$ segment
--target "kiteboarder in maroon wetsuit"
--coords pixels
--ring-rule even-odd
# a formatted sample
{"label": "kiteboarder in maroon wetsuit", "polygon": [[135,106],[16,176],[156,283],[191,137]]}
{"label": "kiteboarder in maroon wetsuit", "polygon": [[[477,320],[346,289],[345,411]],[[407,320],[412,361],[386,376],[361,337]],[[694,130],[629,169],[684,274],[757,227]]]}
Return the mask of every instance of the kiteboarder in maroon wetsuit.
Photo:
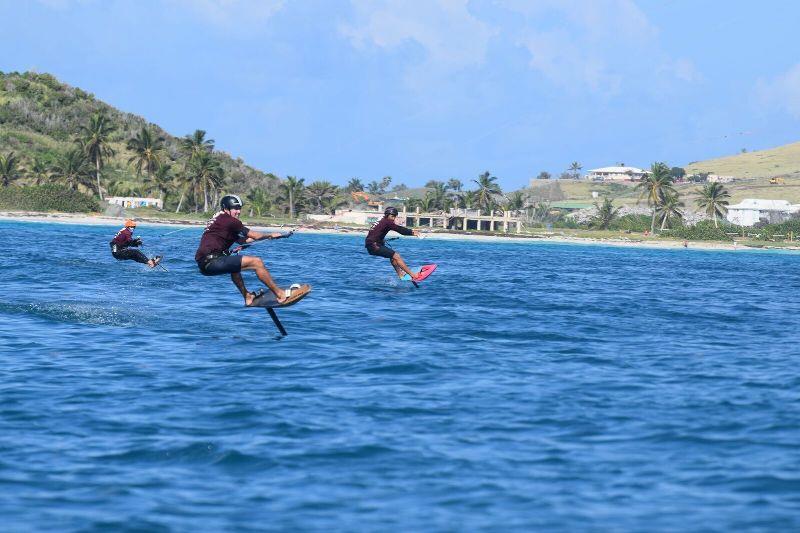
{"label": "kiteboarder in maroon wetsuit", "polygon": [[384,213],[384,217],[373,226],[368,233],[365,242],[365,247],[370,255],[389,258],[396,272],[401,279],[406,272],[414,281],[417,275],[405,264],[399,253],[386,245],[384,239],[389,231],[394,231],[403,235],[410,236],[419,236],[419,231],[395,224],[395,220],[398,214],[398,210],[393,207],[387,207]]}
{"label": "kiteboarder in maroon wetsuit", "polygon": [[228,274],[245,299],[245,305],[251,305],[254,299],[263,292],[248,292],[240,272],[244,270],[254,270],[257,276],[275,295],[280,304],[288,298],[287,292],[279,288],[272,279],[262,260],[258,257],[250,256],[231,255],[228,250],[234,243],[245,244],[259,240],[285,237],[280,233],[260,233],[245,227],[239,219],[243,203],[237,195],[226,195],[221,200],[221,210],[208,222],[195,255],[195,259],[202,274],[208,276]]}
{"label": "kiteboarder in maroon wetsuit", "polygon": [[141,251],[134,248],[142,245],[141,238],[133,238],[133,232],[136,227],[136,222],[131,219],[125,220],[125,227],[118,232],[110,242],[112,256],[118,260],[133,260],[143,264],[147,264],[150,268],[154,268],[162,261],[162,256],[155,256],[148,259],[146,255]]}

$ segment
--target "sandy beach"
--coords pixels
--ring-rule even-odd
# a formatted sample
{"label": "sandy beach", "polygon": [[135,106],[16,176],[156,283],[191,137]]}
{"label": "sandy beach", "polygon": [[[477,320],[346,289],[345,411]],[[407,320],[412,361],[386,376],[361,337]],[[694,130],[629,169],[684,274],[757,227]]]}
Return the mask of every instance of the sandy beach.
{"label": "sandy beach", "polygon": [[[493,242],[523,241],[533,243],[553,243],[667,249],[684,249],[683,241],[666,239],[660,240],[652,239],[644,240],[633,236],[629,238],[596,238],[551,234],[524,234],[490,235],[436,231],[427,232],[422,228],[422,238],[442,240],[459,240]],[[125,218],[102,215],[60,213],[22,212],[0,211],[0,220],[89,225],[121,225]],[[254,228],[271,231],[278,231],[293,227],[301,227],[300,231],[306,233],[329,234],[366,234],[366,228],[352,227],[322,228],[304,227],[300,225],[270,226],[251,224]],[[697,250],[751,250],[755,247],[734,243],[707,241],[690,241],[686,248]],[[180,220],[156,220],[135,217],[141,227],[202,227],[205,223]],[[766,244],[757,248],[788,250],[800,250],[800,246],[796,247],[773,247]]]}

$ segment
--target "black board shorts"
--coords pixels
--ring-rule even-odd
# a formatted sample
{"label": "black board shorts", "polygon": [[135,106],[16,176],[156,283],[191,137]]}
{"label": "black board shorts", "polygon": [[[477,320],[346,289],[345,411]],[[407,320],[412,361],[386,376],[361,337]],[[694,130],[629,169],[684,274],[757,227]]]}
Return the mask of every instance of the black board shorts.
{"label": "black board shorts", "polygon": [[379,256],[387,258],[392,259],[395,253],[393,249],[385,245],[379,245],[376,243],[371,243],[365,246],[369,254],[375,256]]}
{"label": "black board shorts", "polygon": [[242,256],[238,255],[222,256],[222,255],[205,262],[198,262],[198,266],[202,274],[208,276],[212,276],[224,274],[237,273],[241,271]]}

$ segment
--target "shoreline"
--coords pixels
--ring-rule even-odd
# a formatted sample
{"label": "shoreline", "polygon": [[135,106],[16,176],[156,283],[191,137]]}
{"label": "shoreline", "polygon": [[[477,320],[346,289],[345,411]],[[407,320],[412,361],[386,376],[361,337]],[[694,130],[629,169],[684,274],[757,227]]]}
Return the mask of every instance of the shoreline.
{"label": "shoreline", "polygon": [[[684,249],[683,242],[678,240],[650,240],[619,238],[584,237],[561,235],[519,235],[515,234],[495,235],[460,233],[438,231],[423,234],[425,239],[495,242],[522,242],[560,244],[575,244],[637,248],[666,249]],[[125,217],[116,217],[100,214],[94,215],[88,214],[0,211],[0,220],[25,222],[58,223],[84,225],[120,225]],[[800,246],[770,246],[766,243],[762,246],[754,246],[732,243],[709,241],[689,241],[688,250],[725,251],[758,250],[800,251]],[[193,221],[169,219],[152,219],[139,217],[137,221],[140,226],[186,227],[203,227],[206,223]],[[366,234],[367,229],[346,226],[339,228],[303,228],[301,232],[316,234]],[[251,227],[273,231],[302,225],[298,224],[276,226],[256,224]]]}

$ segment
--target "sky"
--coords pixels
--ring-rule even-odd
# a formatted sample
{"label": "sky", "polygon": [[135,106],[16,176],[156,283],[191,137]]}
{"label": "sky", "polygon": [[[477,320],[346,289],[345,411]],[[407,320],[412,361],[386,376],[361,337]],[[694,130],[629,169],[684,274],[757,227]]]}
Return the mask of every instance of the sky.
{"label": "sky", "polygon": [[800,49],[796,37],[800,2],[771,0],[341,0],[0,0],[0,70],[48,72],[124,111],[140,115],[178,137],[203,128],[221,149],[263,171],[344,185],[351,177],[367,182],[391,175],[394,183],[417,187],[432,179],[456,178],[468,184],[484,171],[491,171],[505,191],[523,187],[543,170],[557,176],[576,161],[586,170],[620,163],[641,167],[665,160],[670,166],[800,141]]}

